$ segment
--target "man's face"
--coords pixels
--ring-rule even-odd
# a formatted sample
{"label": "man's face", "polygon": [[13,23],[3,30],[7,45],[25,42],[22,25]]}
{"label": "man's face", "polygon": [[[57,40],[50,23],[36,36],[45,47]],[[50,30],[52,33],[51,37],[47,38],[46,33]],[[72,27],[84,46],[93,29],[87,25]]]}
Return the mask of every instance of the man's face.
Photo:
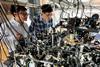
{"label": "man's face", "polygon": [[26,11],[21,11],[19,12],[18,12],[17,16],[19,17],[19,21],[20,19],[23,23],[23,21],[27,21],[27,17],[28,15]]}
{"label": "man's face", "polygon": [[48,20],[52,18],[52,12],[48,12],[44,13],[46,17]]}

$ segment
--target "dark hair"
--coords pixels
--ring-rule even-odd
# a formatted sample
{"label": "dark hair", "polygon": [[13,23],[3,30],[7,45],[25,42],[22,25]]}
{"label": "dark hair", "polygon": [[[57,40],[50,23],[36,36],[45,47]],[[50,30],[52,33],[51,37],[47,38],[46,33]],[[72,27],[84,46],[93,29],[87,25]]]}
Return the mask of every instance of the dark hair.
{"label": "dark hair", "polygon": [[53,10],[50,4],[45,4],[41,6],[42,12],[45,12],[43,13],[48,12],[52,12]]}
{"label": "dark hair", "polygon": [[26,11],[27,10],[24,6],[16,5],[11,5],[11,6],[10,10],[11,14],[16,13],[20,11]]}
{"label": "dark hair", "polygon": [[97,14],[93,14],[92,17],[92,19],[99,19],[99,15]]}

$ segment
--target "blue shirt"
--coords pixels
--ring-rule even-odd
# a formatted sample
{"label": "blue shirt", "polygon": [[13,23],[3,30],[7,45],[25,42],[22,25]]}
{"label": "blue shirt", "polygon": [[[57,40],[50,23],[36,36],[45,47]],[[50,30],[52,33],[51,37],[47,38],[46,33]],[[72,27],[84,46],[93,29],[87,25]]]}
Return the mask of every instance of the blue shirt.
{"label": "blue shirt", "polygon": [[[40,14],[39,16],[38,16],[34,18],[32,23],[31,24],[29,28],[29,30],[32,34],[34,31],[34,35],[37,37],[38,36],[41,36],[43,32],[44,33],[46,34],[49,29],[49,28],[53,26],[53,22],[52,19],[47,22],[45,22],[42,18]],[[38,35],[38,34],[39,34],[40,35]]]}

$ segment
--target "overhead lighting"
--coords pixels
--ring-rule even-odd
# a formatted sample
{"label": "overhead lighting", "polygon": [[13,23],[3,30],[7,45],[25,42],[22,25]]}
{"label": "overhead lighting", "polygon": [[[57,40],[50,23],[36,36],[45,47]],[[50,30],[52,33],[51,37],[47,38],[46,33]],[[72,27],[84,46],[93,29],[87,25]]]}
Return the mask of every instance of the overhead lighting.
{"label": "overhead lighting", "polygon": [[83,2],[89,2],[91,0],[80,0]]}
{"label": "overhead lighting", "polygon": [[[81,0],[82,2],[89,2],[90,0]],[[72,0],[68,0],[70,3]],[[74,1],[74,0],[73,0]]]}
{"label": "overhead lighting", "polygon": [[29,1],[27,0],[16,0],[19,2],[27,3]]}

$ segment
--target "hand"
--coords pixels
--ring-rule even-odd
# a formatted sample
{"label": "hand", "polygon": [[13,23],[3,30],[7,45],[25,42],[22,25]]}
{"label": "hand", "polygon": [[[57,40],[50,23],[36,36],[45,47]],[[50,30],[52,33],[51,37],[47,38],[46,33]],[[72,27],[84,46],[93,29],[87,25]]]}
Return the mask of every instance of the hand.
{"label": "hand", "polygon": [[100,50],[100,45],[99,45],[95,47],[97,48],[96,49]]}

